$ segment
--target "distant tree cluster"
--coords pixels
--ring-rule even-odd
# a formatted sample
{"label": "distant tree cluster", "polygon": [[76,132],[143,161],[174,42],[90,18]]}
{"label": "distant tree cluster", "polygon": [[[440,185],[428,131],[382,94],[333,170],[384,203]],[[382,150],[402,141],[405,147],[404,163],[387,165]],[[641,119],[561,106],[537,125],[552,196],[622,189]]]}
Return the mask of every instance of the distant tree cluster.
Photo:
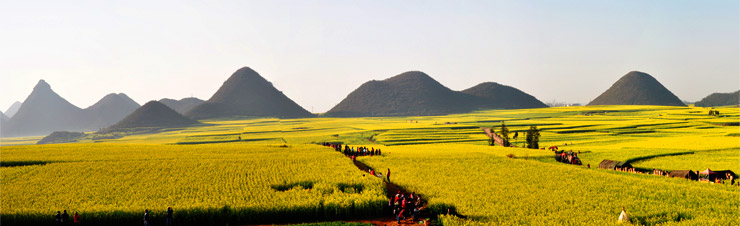
{"label": "distant tree cluster", "polygon": [[527,148],[534,149],[539,149],[539,143],[540,133],[539,129],[535,126],[531,126],[527,132],[526,138]]}
{"label": "distant tree cluster", "polygon": [[509,147],[510,145],[509,131],[504,122],[502,121],[501,129],[500,131],[500,135],[503,141],[503,146],[505,147]]}

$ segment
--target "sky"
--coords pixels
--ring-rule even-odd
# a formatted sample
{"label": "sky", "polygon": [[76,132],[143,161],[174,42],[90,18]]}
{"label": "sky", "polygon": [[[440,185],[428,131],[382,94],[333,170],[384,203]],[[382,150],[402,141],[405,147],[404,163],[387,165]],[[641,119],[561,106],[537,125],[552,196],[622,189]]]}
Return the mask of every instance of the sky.
{"label": "sky", "polygon": [[191,96],[208,100],[234,71],[245,66],[251,67],[298,104],[311,112],[326,112],[364,82],[385,79],[406,71],[421,70],[452,90],[461,90],[489,81],[515,87],[545,102],[587,103],[607,89],[624,74],[634,70],[651,74],[682,100],[697,101],[713,92],[732,92],[740,89],[740,3],[735,0],[698,1],[660,0],[504,1],[375,1],[138,1],[29,1],[5,1],[0,8],[0,110],[5,111],[14,101],[24,101],[40,78],[46,80],[58,94],[79,107],[86,108],[109,93],[125,93],[140,104],[163,98],[179,99]]}

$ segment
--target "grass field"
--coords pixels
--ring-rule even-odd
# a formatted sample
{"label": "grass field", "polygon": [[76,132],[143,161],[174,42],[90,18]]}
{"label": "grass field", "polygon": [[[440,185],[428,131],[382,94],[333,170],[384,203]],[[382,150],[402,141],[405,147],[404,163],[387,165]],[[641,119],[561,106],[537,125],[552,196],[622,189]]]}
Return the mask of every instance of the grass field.
{"label": "grass field", "polygon": [[[357,159],[377,169],[392,168],[394,182],[427,198],[432,205],[453,207],[467,219],[444,217],[445,225],[507,224],[550,225],[615,225],[621,206],[625,206],[636,224],[738,225],[740,213],[740,188],[671,178],[594,169],[602,159],[629,161],[637,167],[670,170],[730,170],[740,173],[740,108],[718,108],[721,117],[707,115],[709,108],[642,106],[588,106],[538,109],[480,111],[468,114],[428,117],[277,119],[227,119],[204,121],[202,126],[166,130],[155,134],[127,134],[109,139],[86,139],[74,144],[6,146],[35,143],[39,138],[0,139],[0,170],[2,186],[0,212],[3,224],[24,223],[41,224],[51,219],[56,210],[80,211],[89,222],[137,222],[144,208],[156,209],[155,217],[172,205],[181,221],[202,222],[314,222],[318,220],[339,220],[378,214],[385,199],[382,181],[364,176],[342,155],[313,143],[332,142],[382,148],[384,157],[362,157]],[[490,147],[480,127],[500,127],[502,120],[512,133],[526,131],[532,124],[541,129],[541,147],[557,146],[562,150],[580,151],[584,167],[557,163],[550,151],[519,148]],[[514,144],[523,145],[523,134]]]}

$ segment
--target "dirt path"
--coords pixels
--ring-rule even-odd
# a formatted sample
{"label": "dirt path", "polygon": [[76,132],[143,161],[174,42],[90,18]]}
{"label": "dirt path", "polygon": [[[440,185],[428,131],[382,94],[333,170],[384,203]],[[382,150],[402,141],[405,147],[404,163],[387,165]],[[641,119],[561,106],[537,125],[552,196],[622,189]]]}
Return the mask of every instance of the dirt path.
{"label": "dirt path", "polygon": [[[346,222],[356,222],[371,223],[377,225],[408,225],[419,224],[419,222],[414,222],[412,218],[401,220],[401,224],[398,224],[393,214],[391,209],[387,208],[384,211],[388,218],[383,218],[366,220],[350,221]],[[384,180],[384,183],[386,187],[387,195],[388,199],[394,198],[395,194],[399,193],[404,194],[408,196],[412,192],[409,192],[397,185]],[[422,206],[420,207],[419,220],[428,219],[436,216],[430,213],[427,206],[428,202],[422,196],[421,200]],[[354,161],[354,165],[360,170],[364,172],[369,172],[372,168],[363,163],[359,161]],[[383,171],[375,171],[378,172],[385,172]]]}
{"label": "dirt path", "polygon": [[[405,219],[403,219],[398,223],[390,207],[384,208],[384,215],[385,216],[365,219],[349,220],[341,220],[339,221],[347,222],[368,223],[380,226],[418,225],[422,225],[426,222],[423,222],[424,219],[436,219],[438,213],[432,213],[428,208],[428,204],[427,200],[421,197],[422,206],[420,208],[420,212],[418,217],[418,221],[413,221],[412,217]],[[387,193],[386,194],[389,200],[395,196],[395,194],[400,193],[407,195],[412,194],[403,188],[393,183],[387,181],[383,178]],[[354,165],[361,171],[368,173],[372,168],[359,161],[354,161]],[[464,218],[466,217],[455,213],[454,213],[457,217]],[[274,224],[268,225],[257,225],[260,226],[270,226]],[[383,173],[386,171],[375,171]],[[348,156],[346,157],[350,158],[352,157]],[[289,223],[284,225],[290,225]]]}

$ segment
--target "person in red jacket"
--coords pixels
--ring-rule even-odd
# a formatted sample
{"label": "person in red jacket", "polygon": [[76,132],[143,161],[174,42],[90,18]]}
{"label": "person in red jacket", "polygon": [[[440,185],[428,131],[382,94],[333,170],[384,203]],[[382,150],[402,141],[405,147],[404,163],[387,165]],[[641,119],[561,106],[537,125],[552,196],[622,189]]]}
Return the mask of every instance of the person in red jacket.
{"label": "person in red jacket", "polygon": [[80,215],[76,212],[75,213],[73,216],[74,225],[80,225],[81,223],[81,219]]}
{"label": "person in red jacket", "polygon": [[390,176],[391,172],[389,168],[387,170],[387,174],[386,175],[388,183],[390,183]]}
{"label": "person in red jacket", "polygon": [[400,221],[403,216],[404,210],[405,209],[401,209],[396,217],[397,217],[397,223],[400,224]]}

